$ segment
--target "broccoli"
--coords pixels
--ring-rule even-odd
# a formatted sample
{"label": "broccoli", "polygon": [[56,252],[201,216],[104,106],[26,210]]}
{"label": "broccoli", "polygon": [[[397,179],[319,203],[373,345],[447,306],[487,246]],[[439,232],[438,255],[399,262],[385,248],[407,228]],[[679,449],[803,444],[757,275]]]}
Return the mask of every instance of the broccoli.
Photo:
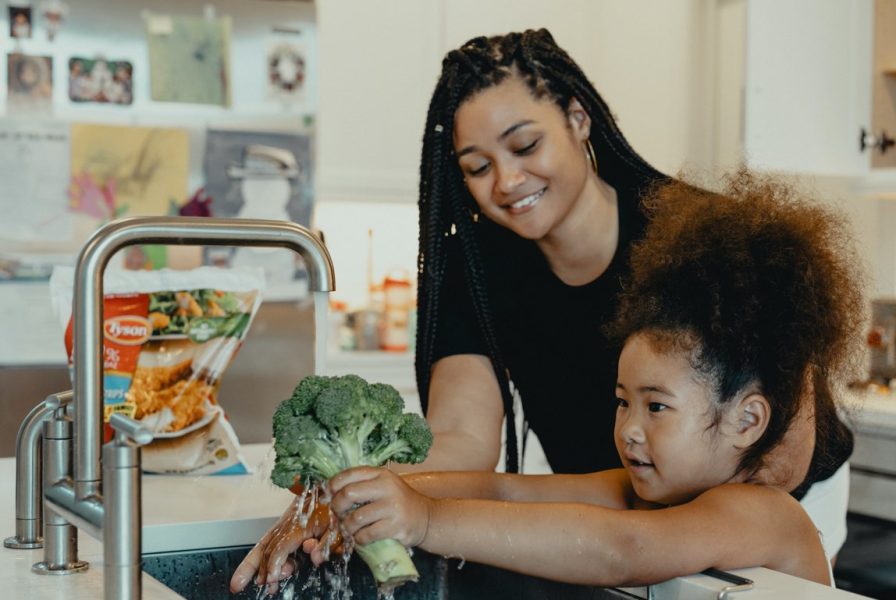
{"label": "broccoli", "polygon": [[[280,404],[273,416],[276,459],[271,478],[275,485],[290,489],[298,480],[306,486],[322,483],[345,469],[358,466],[380,466],[390,461],[405,463],[418,463],[424,461],[432,444],[432,433],[425,420],[418,415],[404,412],[404,401],[394,387],[382,383],[369,384],[355,374],[335,377],[309,376],[301,380],[290,397]],[[418,573],[411,560],[407,549],[395,540],[381,540],[356,549],[370,568],[381,589],[393,588],[409,580],[417,581]]]}

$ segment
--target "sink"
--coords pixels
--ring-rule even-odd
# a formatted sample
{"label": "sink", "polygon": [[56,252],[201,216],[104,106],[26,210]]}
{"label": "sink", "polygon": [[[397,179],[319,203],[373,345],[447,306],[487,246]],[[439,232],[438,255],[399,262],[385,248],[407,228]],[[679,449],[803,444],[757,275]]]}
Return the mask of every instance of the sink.
{"label": "sink", "polygon": [[[474,563],[462,563],[457,559],[447,559],[415,549],[413,560],[420,574],[419,582],[406,584],[394,592],[394,600],[541,600],[558,599],[569,600],[630,599],[635,597],[618,590],[559,583]],[[262,598],[257,589],[248,589],[241,594],[231,595],[228,590],[229,580],[235,568],[249,551],[251,545],[143,555],[143,570],[188,600],[226,600],[241,599],[256,600]],[[340,593],[328,583],[327,575],[332,573],[332,565],[316,572],[306,560],[301,568],[293,599],[298,600],[337,599],[378,600],[372,574],[359,558],[353,557],[348,564],[350,594]],[[303,584],[310,580],[315,583],[302,592]]]}

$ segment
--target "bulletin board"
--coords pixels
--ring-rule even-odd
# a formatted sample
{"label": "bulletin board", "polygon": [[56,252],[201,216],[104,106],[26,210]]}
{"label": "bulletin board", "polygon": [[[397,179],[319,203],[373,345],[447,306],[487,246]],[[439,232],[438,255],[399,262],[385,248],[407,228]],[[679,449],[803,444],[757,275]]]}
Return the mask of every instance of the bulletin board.
{"label": "bulletin board", "polygon": [[[317,96],[316,17],[314,3],[238,0],[198,3],[170,0],[49,0],[28,5],[29,11],[0,9],[0,37],[7,37],[6,56],[0,63],[0,238],[0,337],[24,341],[0,346],[0,365],[63,363],[61,348],[45,347],[48,339],[57,339],[56,322],[45,311],[44,285],[54,264],[73,264],[82,244],[101,224],[119,216],[175,214],[201,193],[210,169],[205,157],[208,131],[258,132],[307,140],[303,168],[310,173]],[[314,200],[309,178],[303,181],[302,203]]]}

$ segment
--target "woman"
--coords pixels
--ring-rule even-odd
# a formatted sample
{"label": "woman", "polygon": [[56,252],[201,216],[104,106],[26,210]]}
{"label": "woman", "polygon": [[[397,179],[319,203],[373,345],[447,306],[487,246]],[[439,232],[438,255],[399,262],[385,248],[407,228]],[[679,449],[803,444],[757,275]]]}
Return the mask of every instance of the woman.
{"label": "woman", "polygon": [[[560,473],[587,473],[620,466],[612,435],[618,348],[605,336],[604,327],[615,314],[632,243],[641,238],[648,221],[639,201],[646,192],[669,180],[644,161],[626,142],[605,103],[577,65],[544,29],[471,40],[447,55],[428,111],[420,171],[420,244],[416,371],[421,401],[436,438],[429,458],[412,470],[493,470],[498,462],[504,421],[506,471],[518,472],[519,456],[511,382],[520,397],[527,424],[538,436],[553,471]],[[833,556],[845,538],[846,450],[839,455],[813,457],[815,433],[814,405],[810,393],[779,446],[770,453],[756,478],[802,496],[813,483],[834,477],[827,490],[816,488],[824,518],[812,514]],[[234,574],[231,589],[242,589],[251,578],[274,583],[293,568],[285,560],[308,536],[290,523],[289,509],[280,523],[269,531]]]}

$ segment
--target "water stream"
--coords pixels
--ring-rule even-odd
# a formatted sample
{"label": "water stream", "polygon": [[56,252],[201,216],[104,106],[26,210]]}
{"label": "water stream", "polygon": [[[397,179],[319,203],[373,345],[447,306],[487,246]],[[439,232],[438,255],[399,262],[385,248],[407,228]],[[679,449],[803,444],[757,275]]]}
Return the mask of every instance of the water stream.
{"label": "water stream", "polygon": [[327,353],[329,328],[328,323],[329,301],[329,292],[323,291],[313,291],[314,305],[314,375],[324,375],[327,371]]}

